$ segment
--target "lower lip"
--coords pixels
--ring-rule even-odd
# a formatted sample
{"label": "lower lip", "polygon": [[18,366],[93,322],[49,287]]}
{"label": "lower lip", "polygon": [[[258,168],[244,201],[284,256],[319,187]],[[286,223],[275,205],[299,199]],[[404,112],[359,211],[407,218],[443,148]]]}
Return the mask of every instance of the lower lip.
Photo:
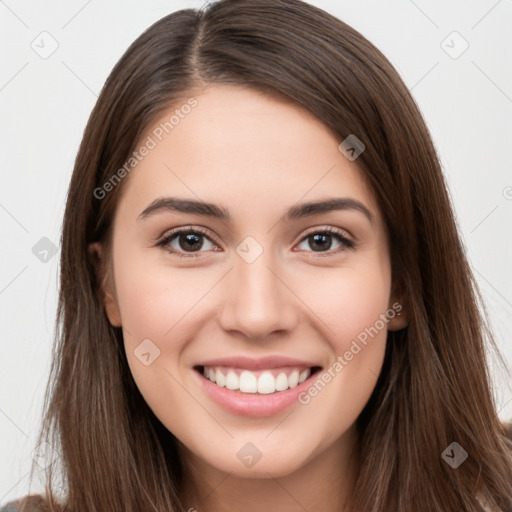
{"label": "lower lip", "polygon": [[201,384],[212,399],[228,411],[240,415],[252,416],[256,417],[269,416],[279,413],[290,407],[293,403],[298,401],[298,395],[310,386],[312,378],[316,379],[318,371],[313,374],[307,379],[293,388],[290,388],[284,391],[279,391],[269,394],[243,393],[238,390],[229,390],[212,382],[201,373],[194,369],[194,371]]}

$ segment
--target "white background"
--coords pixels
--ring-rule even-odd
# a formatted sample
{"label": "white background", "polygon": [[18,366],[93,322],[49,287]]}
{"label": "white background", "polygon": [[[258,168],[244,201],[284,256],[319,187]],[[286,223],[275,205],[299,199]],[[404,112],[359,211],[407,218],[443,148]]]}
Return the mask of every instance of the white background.
{"label": "white background", "polygon": [[[0,71],[0,124],[1,157],[0,219],[1,233],[0,297],[1,344],[0,371],[0,505],[28,493],[28,473],[40,420],[43,393],[48,373],[57,299],[58,253],[45,264],[32,253],[32,247],[44,236],[58,246],[65,198],[75,156],[88,117],[106,77],[131,42],[156,20],[177,9],[202,6],[203,1],[115,1],[83,0],[42,2],[8,0],[0,1],[0,43],[2,47]],[[401,74],[422,110],[440,154],[470,262],[479,281],[497,337],[508,363],[512,365],[512,272],[512,152],[512,0],[449,1],[399,0],[388,2],[372,1],[325,0],[310,2],[349,23],[380,48]],[[500,418],[512,418],[512,391],[510,377],[502,371],[494,373]],[[50,35],[39,35],[46,30],[58,44],[58,49],[45,60],[32,49],[31,44],[51,48]],[[456,31],[470,46],[456,59],[465,42],[451,32]]]}

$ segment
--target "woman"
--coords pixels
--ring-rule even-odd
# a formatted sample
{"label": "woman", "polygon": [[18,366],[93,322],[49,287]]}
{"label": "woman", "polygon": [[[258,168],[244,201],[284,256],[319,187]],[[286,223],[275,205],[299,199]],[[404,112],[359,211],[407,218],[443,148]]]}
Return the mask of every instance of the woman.
{"label": "woman", "polygon": [[30,497],[25,509],[112,511],[263,509],[392,512],[512,510],[512,462],[510,432],[497,418],[485,356],[486,343],[495,344],[477,305],[478,291],[461,244],[439,161],[423,119],[401,79],[384,56],[354,29],[319,9],[296,0],[221,0],[200,11],[183,9],[155,23],[133,43],[111,73],[88,122],[72,176],[63,223],[59,315],[61,329],[48,390],[48,401],[40,442],[60,449],[64,475],[63,496]]}

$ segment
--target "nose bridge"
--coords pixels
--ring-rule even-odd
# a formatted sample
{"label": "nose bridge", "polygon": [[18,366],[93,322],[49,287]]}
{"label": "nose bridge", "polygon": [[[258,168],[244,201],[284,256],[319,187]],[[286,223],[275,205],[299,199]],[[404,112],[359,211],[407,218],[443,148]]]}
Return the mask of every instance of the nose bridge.
{"label": "nose bridge", "polygon": [[233,272],[231,272],[229,290],[225,298],[223,313],[220,318],[224,329],[241,331],[249,338],[263,338],[275,331],[283,331],[292,329],[296,318],[296,308],[293,303],[293,295],[285,284],[286,280],[278,266],[270,248],[264,250],[260,245],[256,245],[254,239],[242,242],[237,248]]}

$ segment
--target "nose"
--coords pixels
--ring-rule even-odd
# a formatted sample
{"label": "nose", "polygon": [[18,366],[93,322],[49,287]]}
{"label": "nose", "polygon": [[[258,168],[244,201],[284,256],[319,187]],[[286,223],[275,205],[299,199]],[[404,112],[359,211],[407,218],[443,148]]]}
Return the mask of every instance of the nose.
{"label": "nose", "polygon": [[235,259],[234,268],[228,275],[222,309],[219,320],[222,328],[228,332],[238,332],[253,340],[261,340],[276,334],[282,335],[292,331],[297,323],[299,315],[298,298],[293,294],[290,274],[281,270],[272,260],[268,251],[264,251],[256,261],[249,263],[238,257]]}

